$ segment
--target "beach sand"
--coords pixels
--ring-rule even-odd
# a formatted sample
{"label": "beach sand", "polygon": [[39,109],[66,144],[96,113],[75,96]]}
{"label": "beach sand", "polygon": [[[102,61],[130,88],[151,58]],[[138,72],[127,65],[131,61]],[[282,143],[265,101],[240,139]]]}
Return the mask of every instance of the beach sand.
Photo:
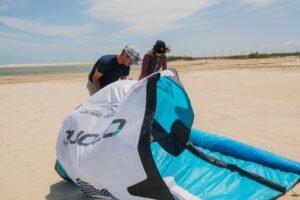
{"label": "beach sand", "polygon": [[[254,60],[214,60],[182,61],[170,62],[169,66],[177,69],[181,80],[190,98],[195,114],[194,127],[205,131],[232,138],[300,162],[300,58],[285,58]],[[36,200],[43,199],[54,200],[65,199],[70,200],[89,199],[80,192],[77,187],[62,180],[54,171],[55,153],[55,148],[58,131],[65,116],[89,97],[86,88],[87,74],[67,74],[61,75],[18,77],[0,77],[0,143],[0,168],[2,172],[0,184],[0,199],[25,199]],[[300,184],[279,199],[300,199]],[[137,79],[139,73],[136,71],[131,74],[131,78]]]}

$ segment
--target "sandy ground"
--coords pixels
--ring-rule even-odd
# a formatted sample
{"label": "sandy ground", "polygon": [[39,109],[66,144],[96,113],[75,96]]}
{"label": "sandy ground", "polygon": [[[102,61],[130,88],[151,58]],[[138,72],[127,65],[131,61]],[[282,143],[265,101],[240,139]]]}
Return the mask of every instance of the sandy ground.
{"label": "sandy ground", "polygon": [[[175,67],[190,97],[195,113],[194,127],[203,130],[232,138],[250,144],[295,160],[300,162],[300,58],[285,58],[283,59],[244,60],[221,60],[195,61],[178,61],[169,63],[169,67]],[[56,173],[53,167],[55,160],[55,145],[59,128],[64,117],[73,109],[88,98],[88,93],[86,89],[86,74],[59,75],[28,77],[0,77],[0,168],[2,172],[0,184],[0,199],[28,199],[32,200],[39,199],[57,200],[61,199],[74,200],[87,199],[74,185],[64,182]],[[294,189],[279,199],[300,199],[300,183]],[[138,72],[133,72],[130,78],[137,79]]]}

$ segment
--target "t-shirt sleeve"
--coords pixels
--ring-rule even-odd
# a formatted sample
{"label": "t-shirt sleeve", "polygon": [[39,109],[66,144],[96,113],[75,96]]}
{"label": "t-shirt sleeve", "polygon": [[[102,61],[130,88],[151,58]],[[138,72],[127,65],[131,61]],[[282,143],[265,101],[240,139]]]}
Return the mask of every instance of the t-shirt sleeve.
{"label": "t-shirt sleeve", "polygon": [[98,72],[103,73],[101,74],[105,74],[109,69],[109,65],[105,62],[104,61],[104,60],[100,58],[97,62],[96,64]]}

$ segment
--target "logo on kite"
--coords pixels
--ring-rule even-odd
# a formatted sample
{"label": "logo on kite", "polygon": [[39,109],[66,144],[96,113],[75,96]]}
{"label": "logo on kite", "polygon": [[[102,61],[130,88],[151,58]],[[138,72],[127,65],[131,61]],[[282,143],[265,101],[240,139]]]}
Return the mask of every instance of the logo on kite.
{"label": "logo on kite", "polygon": [[126,120],[124,119],[117,119],[115,120],[114,120],[105,132],[103,136],[103,138],[111,137],[116,135],[119,134],[119,133],[124,126],[126,122]]}
{"label": "logo on kite", "polygon": [[82,130],[77,133],[75,133],[75,130],[67,130],[66,133],[66,140],[64,141],[63,142],[64,145],[71,144],[77,144],[81,146],[87,146],[91,144],[93,145],[98,142],[102,139],[107,138],[114,136],[115,136],[120,133],[121,130],[124,126],[126,122],[126,120],[124,119],[115,119],[111,124],[106,130],[104,133],[104,134],[93,133],[93,134],[82,131]]}

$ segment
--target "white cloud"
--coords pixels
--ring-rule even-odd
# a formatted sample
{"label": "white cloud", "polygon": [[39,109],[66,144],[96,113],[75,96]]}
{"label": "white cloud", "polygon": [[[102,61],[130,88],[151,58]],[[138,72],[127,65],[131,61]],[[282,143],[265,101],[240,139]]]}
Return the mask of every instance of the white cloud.
{"label": "white cloud", "polygon": [[26,4],[24,0],[0,0],[0,11],[4,10],[8,10],[8,9],[21,7],[25,5]]}
{"label": "white cloud", "polygon": [[187,0],[183,1],[165,0],[164,1],[158,0],[145,1],[135,0],[129,0],[125,1],[121,0],[87,0],[87,2],[90,7],[86,11],[87,14],[93,18],[97,19],[106,20],[112,20],[126,25],[125,30],[122,30],[122,34],[128,34],[132,33],[143,34],[153,34],[158,33],[177,28],[182,26],[178,21],[188,17],[192,15],[196,12],[200,10],[208,7],[216,3],[217,0]]}
{"label": "white cloud", "polygon": [[8,6],[9,1],[7,0],[0,0],[0,11],[5,10],[9,7]]}
{"label": "white cloud", "polygon": [[0,0],[0,11],[5,10],[8,8],[9,1],[7,0]]}
{"label": "white cloud", "polygon": [[300,40],[290,40],[286,42],[283,44],[288,46],[291,45],[295,45],[300,44]]}
{"label": "white cloud", "polygon": [[30,33],[34,33],[39,34],[46,36],[54,36],[75,37],[80,35],[83,34],[91,33],[93,30],[92,26],[86,25],[71,26],[65,25],[48,25],[43,23],[26,20],[5,16],[0,16],[0,24],[3,24],[9,27]]}
{"label": "white cloud", "polygon": [[257,7],[261,7],[270,5],[276,1],[277,0],[241,0],[242,3],[253,6]]}

